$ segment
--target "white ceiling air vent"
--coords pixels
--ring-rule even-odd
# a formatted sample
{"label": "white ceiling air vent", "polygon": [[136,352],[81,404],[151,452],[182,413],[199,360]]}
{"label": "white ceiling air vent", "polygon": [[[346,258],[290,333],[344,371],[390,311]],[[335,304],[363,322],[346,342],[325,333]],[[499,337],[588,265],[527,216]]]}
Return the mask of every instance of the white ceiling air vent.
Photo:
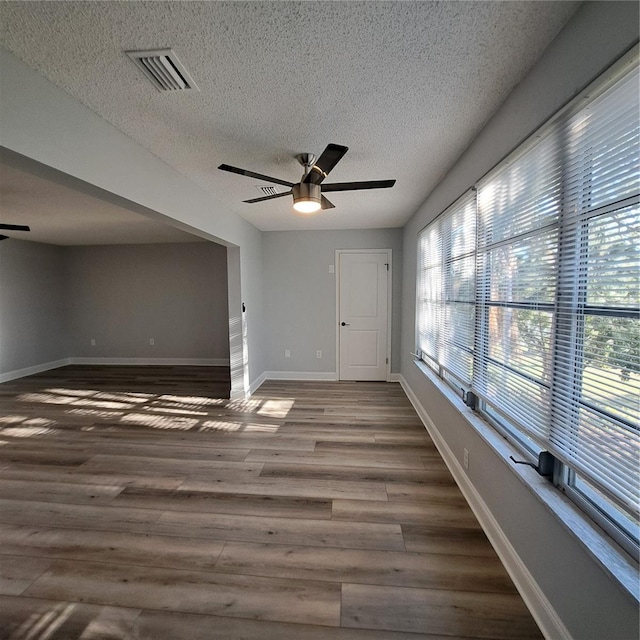
{"label": "white ceiling air vent", "polygon": [[135,51],[125,52],[159,91],[179,91],[191,89],[199,91],[194,81],[179,60],[175,52],[171,49],[163,49],[159,50]]}
{"label": "white ceiling air vent", "polygon": [[266,186],[260,185],[256,185],[257,189],[261,192],[262,195],[266,196],[275,195],[279,193],[281,192],[277,191],[275,186],[270,185]]}

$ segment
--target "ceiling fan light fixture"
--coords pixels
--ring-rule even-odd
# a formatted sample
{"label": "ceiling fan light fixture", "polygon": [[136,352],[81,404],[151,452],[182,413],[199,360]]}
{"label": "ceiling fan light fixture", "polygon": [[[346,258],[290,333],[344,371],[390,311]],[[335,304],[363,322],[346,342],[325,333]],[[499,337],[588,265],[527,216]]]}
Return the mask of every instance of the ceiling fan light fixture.
{"label": "ceiling fan light fixture", "polygon": [[395,184],[395,180],[381,180],[333,183],[320,185],[349,149],[345,146],[330,143],[325,149],[318,159],[310,153],[299,154],[295,157],[304,168],[304,174],[300,182],[296,184],[290,182],[226,164],[219,165],[218,169],[288,187],[290,191],[277,193],[274,187],[258,187],[265,193],[269,190],[268,194],[261,197],[242,201],[249,204],[261,202],[292,195],[294,212],[303,215],[312,215],[321,210],[335,209],[335,205],[321,192],[349,191],[388,188]]}
{"label": "ceiling fan light fixture", "polygon": [[303,182],[292,186],[293,202],[293,207],[296,212],[305,215],[316,213],[321,209],[321,188],[319,184],[305,183]]}

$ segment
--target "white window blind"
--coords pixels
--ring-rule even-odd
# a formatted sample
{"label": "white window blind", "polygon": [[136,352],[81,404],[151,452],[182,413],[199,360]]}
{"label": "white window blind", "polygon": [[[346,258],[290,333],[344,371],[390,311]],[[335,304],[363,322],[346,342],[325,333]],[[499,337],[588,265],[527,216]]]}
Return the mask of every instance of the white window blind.
{"label": "white window blind", "polygon": [[419,234],[418,313],[418,346],[424,358],[441,376],[469,386],[487,410],[525,440],[551,452],[569,469],[570,485],[584,495],[595,495],[589,486],[638,526],[640,491],[640,95],[637,56],[635,62],[602,82],[561,112],[485,178]]}
{"label": "white window blind", "polygon": [[639,162],[638,76],[636,68],[581,108],[567,111],[548,130],[478,185],[478,343],[472,390],[504,418],[580,474],[620,506],[637,517],[639,499],[639,467],[638,410],[640,362],[638,271],[640,265]]}
{"label": "white window blind", "polygon": [[640,159],[639,87],[637,68],[570,117],[566,123],[567,162],[564,167],[564,212],[559,252],[562,260],[557,305],[557,323],[554,365],[554,409],[550,445],[561,459],[637,518],[640,498],[639,481],[640,318],[639,314],[640,222],[638,163]]}
{"label": "white window blind", "polygon": [[419,247],[420,274],[418,280],[418,348],[424,355],[427,362],[442,374],[450,374],[469,387],[472,375],[475,311],[475,275],[476,209],[474,192],[470,191],[459,199],[420,234],[418,243]]}
{"label": "white window blind", "polygon": [[439,219],[420,233],[418,240],[417,315],[417,342],[418,350],[425,361],[437,370],[439,361],[441,325],[442,287],[441,281],[442,275],[442,246]]}
{"label": "white window blind", "polygon": [[473,387],[476,394],[490,404],[516,426],[543,440],[549,436],[552,339],[557,272],[557,245],[562,196],[562,157],[556,137],[550,134],[531,148],[478,185],[478,348]]}

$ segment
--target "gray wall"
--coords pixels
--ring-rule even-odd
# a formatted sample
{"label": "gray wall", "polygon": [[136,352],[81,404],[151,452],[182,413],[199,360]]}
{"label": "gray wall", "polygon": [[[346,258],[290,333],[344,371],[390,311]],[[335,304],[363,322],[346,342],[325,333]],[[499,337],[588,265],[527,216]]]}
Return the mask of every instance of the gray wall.
{"label": "gray wall", "polygon": [[[229,339],[226,248],[212,243],[62,247],[11,239],[0,243],[0,375],[71,358],[160,358],[229,360]],[[149,338],[154,338],[155,346],[149,345]],[[89,343],[93,337],[96,341],[95,348]]]}
{"label": "gray wall", "polygon": [[0,374],[57,361],[65,357],[65,313],[63,267],[64,253],[62,248],[43,244],[10,239],[0,242]]}
{"label": "gray wall", "polygon": [[[392,289],[392,355],[391,372],[399,372],[400,357],[402,234],[402,229],[375,229],[367,230],[306,231],[263,232],[265,334],[268,338],[266,342],[266,371],[277,371],[336,373],[336,287],[335,274],[329,273],[329,265],[335,264],[335,250],[340,249],[392,249],[393,272]],[[284,359],[284,349],[291,349],[291,359]],[[316,359],[316,350],[323,350],[323,359]]]}
{"label": "gray wall", "polygon": [[531,574],[576,640],[628,640],[638,637],[638,604],[617,586],[574,538],[515,476],[511,468],[497,456],[413,363],[409,354],[415,347],[415,300],[417,233],[529,134],[633,44],[638,38],[638,4],[634,2],[586,2],[529,74],[521,83],[407,225],[404,230],[402,363],[402,375],[432,418],[450,448],[461,462],[464,446],[470,451],[470,479]]}
{"label": "gray wall", "polygon": [[[226,248],[213,243],[177,244],[93,246],[71,247],[65,250],[68,305],[68,354],[72,357],[145,358],[190,358],[229,359]],[[89,344],[92,338],[96,340],[96,347]],[[149,345],[150,337],[154,339],[155,345]]]}

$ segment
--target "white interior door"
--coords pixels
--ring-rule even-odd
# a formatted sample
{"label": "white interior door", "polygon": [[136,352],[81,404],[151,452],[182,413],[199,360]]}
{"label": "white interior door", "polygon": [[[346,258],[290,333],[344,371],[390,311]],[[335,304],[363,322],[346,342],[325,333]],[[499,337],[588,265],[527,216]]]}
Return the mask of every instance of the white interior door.
{"label": "white interior door", "polygon": [[339,339],[338,351],[340,380],[388,380],[388,314],[389,280],[391,255],[389,250],[373,252],[338,252],[338,324]]}

